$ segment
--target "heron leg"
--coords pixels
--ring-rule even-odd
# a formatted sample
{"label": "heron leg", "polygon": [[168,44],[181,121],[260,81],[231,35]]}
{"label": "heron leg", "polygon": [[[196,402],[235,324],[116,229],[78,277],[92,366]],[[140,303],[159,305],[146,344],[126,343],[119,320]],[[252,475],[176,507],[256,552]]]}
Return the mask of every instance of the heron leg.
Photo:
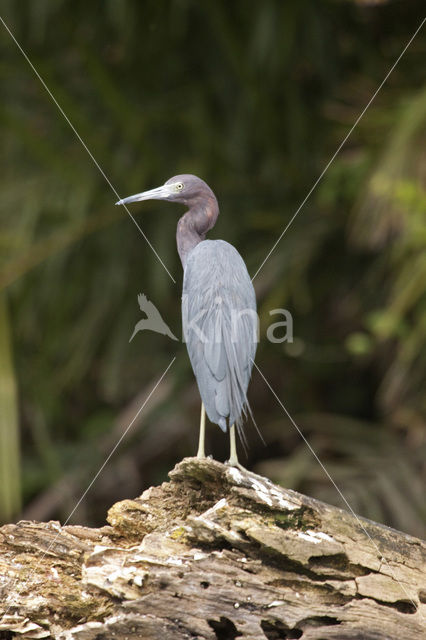
{"label": "heron leg", "polygon": [[235,425],[230,426],[230,457],[226,464],[230,466],[237,467],[241,469],[246,470],[239,462],[238,460],[236,442],[236,432]]}
{"label": "heron leg", "polygon": [[199,443],[197,455],[197,458],[205,458],[205,420],[206,416],[204,404],[202,402],[201,405],[200,427],[199,436]]}

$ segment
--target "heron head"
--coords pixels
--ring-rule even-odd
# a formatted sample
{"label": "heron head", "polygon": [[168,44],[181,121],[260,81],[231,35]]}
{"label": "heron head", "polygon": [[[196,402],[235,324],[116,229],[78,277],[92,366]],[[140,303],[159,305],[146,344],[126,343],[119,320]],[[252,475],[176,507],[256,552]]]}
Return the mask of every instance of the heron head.
{"label": "heron head", "polygon": [[121,205],[139,201],[155,199],[170,201],[181,203],[191,207],[203,200],[208,198],[215,197],[211,189],[203,180],[192,174],[182,174],[173,177],[166,181],[164,185],[150,190],[133,195],[118,201],[116,204]]}

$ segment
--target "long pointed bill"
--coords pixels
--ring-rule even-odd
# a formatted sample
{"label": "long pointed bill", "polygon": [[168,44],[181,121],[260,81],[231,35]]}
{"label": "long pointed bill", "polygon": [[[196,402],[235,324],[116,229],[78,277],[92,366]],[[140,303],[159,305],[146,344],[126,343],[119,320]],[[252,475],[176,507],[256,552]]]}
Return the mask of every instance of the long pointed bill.
{"label": "long pointed bill", "polygon": [[121,205],[139,201],[154,199],[159,199],[161,200],[169,198],[173,191],[173,185],[163,185],[159,187],[127,197],[116,202],[116,205]]}

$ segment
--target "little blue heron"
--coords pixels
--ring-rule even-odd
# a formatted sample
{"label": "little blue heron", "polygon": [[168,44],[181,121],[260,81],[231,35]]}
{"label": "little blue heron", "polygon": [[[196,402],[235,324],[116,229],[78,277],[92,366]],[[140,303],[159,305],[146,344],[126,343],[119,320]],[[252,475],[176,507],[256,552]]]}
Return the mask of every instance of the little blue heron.
{"label": "little blue heron", "polygon": [[199,442],[197,457],[205,458],[205,414],[224,431],[230,430],[230,465],[239,466],[236,447],[235,424],[244,445],[245,439],[242,424],[247,413],[251,413],[246,394],[256,350],[258,325],[255,292],[243,259],[232,245],[222,240],[206,240],[205,235],[215,225],[219,212],[217,200],[212,190],[202,179],[190,174],[173,176],[163,186],[130,196],[117,202],[118,205],[139,201],[154,199],[183,203],[189,210],[178,220],[176,237],[178,251],[184,270],[182,305],[183,331],[190,359],[202,399]]}

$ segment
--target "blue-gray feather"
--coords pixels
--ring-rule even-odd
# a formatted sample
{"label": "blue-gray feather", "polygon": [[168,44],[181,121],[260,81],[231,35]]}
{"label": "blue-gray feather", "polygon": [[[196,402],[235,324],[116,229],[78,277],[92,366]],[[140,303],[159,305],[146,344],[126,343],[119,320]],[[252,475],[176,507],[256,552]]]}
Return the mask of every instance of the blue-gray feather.
{"label": "blue-gray feather", "polygon": [[[183,329],[189,355],[201,396],[209,419],[220,426],[223,430],[235,423],[240,433],[243,417],[250,411],[246,394],[257,344],[257,322],[255,293],[243,259],[232,245],[222,240],[203,240],[190,251],[185,265],[182,303]],[[194,324],[199,330],[194,331]]]}

